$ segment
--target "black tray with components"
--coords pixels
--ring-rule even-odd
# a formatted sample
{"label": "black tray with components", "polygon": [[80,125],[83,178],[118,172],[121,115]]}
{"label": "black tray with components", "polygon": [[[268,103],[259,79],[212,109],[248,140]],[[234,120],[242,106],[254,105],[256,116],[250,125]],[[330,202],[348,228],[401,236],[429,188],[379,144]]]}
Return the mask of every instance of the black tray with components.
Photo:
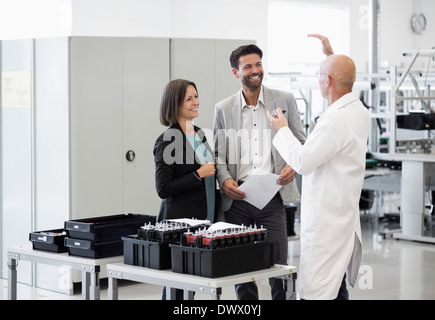
{"label": "black tray with components", "polygon": [[116,239],[121,240],[121,237],[126,235],[135,234],[138,228],[147,223],[155,223],[157,217],[148,215],[128,213],[129,214],[122,214],[73,220],[65,221],[65,231],[67,229],[68,237],[73,238],[91,240],[101,240]]}
{"label": "black tray with components", "polygon": [[269,268],[275,264],[274,246],[272,241],[268,240],[268,231],[264,228],[240,226],[233,225],[228,228],[228,224],[220,224],[220,228],[213,228],[206,230],[200,230],[193,232],[185,232],[180,245],[170,244],[171,250],[171,263],[173,272],[196,275],[206,277],[213,278],[226,276]]}
{"label": "black tray with components", "polygon": [[192,221],[199,221],[201,222],[195,225],[191,225],[185,222],[180,222],[176,220],[165,220],[158,222],[154,224],[149,223],[142,226],[137,230],[137,234],[138,238],[150,241],[154,241],[162,243],[180,243],[185,232],[194,232],[201,229],[206,230],[211,224],[206,220],[197,220],[193,219]]}
{"label": "black tray with components", "polygon": [[66,237],[64,240],[64,243],[67,248],[70,255],[80,256],[85,257],[97,259],[115,256],[119,256],[123,254],[123,244],[122,239],[102,240],[97,241],[82,239],[70,238]]}
{"label": "black tray with components", "polygon": [[33,249],[54,252],[60,253],[61,252],[67,252],[68,248],[64,246],[64,240],[67,235],[66,231],[63,229],[52,229],[54,230],[37,231],[29,233],[29,239],[32,243]]}
{"label": "black tray with components", "polygon": [[215,249],[197,247],[173,244],[168,245],[171,247],[172,271],[179,273],[196,275],[204,277],[214,278],[255,271],[270,268],[275,264],[273,251],[273,242],[269,241],[260,241],[247,244]]}

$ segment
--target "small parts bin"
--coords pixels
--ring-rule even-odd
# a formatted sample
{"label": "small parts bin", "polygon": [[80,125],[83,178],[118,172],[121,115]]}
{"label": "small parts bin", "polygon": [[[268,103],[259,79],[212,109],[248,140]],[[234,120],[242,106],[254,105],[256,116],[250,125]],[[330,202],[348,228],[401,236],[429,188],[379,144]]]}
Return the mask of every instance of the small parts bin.
{"label": "small parts bin", "polygon": [[33,249],[54,252],[58,253],[63,252],[67,252],[68,248],[64,246],[64,240],[67,235],[66,231],[63,229],[52,229],[54,230],[38,231],[29,233],[29,239],[32,243]]}
{"label": "small parts bin", "polygon": [[122,255],[123,253],[122,240],[105,240],[95,241],[83,239],[71,238],[65,238],[65,245],[68,249],[69,254],[72,255],[93,258],[95,259],[109,257]]}

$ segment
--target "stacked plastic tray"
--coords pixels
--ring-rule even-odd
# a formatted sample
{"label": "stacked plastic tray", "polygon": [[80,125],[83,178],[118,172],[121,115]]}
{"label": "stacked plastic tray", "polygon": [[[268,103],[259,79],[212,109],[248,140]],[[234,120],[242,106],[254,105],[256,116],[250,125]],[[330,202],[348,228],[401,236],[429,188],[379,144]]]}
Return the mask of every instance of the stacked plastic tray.
{"label": "stacked plastic tray", "polygon": [[68,249],[69,254],[74,255],[93,258],[102,258],[123,255],[123,242],[122,237],[127,235],[136,234],[138,228],[143,225],[149,223],[155,223],[157,217],[148,215],[128,213],[129,214],[123,214],[65,221],[65,229],[69,235],[64,240],[64,244]]}

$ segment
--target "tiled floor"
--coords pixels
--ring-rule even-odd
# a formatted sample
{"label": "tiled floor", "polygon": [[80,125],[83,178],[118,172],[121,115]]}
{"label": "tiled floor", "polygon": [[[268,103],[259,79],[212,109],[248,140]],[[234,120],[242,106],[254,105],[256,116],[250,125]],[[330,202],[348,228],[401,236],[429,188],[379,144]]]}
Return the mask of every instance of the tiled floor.
{"label": "tiled floor", "polygon": [[[435,300],[435,244],[424,243],[402,240],[397,240],[389,237],[385,239],[378,234],[386,228],[394,228],[398,225],[387,224],[371,214],[361,215],[363,238],[363,259],[359,277],[355,288],[349,288],[351,300]],[[119,285],[119,300],[135,300],[139,299],[152,300],[160,300],[162,287],[145,284],[123,283]],[[81,299],[81,292],[71,296],[18,284],[18,298],[30,300],[72,300]],[[289,264],[297,266],[299,262],[300,244],[298,239],[290,239],[289,244]],[[268,281],[258,283],[261,299],[268,300],[270,296]],[[234,288],[223,288],[222,299],[235,300]],[[0,299],[7,300],[7,280],[1,279]],[[107,287],[102,284],[101,299],[107,299]],[[209,299],[208,295],[196,294],[195,299],[204,300]],[[432,216],[428,215],[426,220],[429,227],[433,225]]]}

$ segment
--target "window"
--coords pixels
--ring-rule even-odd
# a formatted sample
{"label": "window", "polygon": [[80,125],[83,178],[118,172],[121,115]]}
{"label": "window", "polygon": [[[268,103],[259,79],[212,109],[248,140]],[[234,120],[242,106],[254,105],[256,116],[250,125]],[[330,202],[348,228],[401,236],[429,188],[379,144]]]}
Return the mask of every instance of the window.
{"label": "window", "polygon": [[319,33],[327,36],[331,41],[335,52],[349,54],[349,10],[347,6],[311,4],[281,1],[273,1],[269,2],[268,21],[268,66],[269,72],[286,72],[308,74],[314,74],[319,63],[324,58],[319,41],[316,39],[306,37],[310,33]]}
{"label": "window", "polygon": [[326,101],[321,95],[315,75],[320,63],[325,57],[321,49],[321,44],[318,39],[306,37],[310,33],[318,33],[327,36],[330,40],[335,52],[349,55],[349,10],[347,6],[281,1],[269,1],[268,22],[267,54],[268,71],[271,75],[267,79],[267,85],[274,88],[294,92],[300,115],[309,133],[318,116],[323,113],[326,106]]}

